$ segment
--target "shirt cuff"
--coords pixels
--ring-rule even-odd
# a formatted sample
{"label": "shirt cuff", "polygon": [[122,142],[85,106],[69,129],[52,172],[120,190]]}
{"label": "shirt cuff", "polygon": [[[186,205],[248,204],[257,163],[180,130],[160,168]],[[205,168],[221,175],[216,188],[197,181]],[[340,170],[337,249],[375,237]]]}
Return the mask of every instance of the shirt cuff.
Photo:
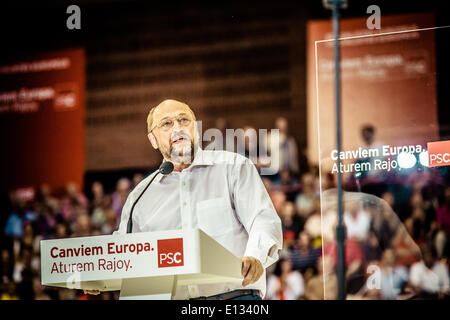
{"label": "shirt cuff", "polygon": [[268,255],[269,251],[272,247],[276,245],[276,241],[271,240],[266,244],[265,243],[264,248],[260,248],[249,245],[247,247],[245,251],[244,256],[250,256],[255,258],[259,260],[264,268],[265,269],[276,261],[278,257],[278,250],[274,250],[273,256]]}

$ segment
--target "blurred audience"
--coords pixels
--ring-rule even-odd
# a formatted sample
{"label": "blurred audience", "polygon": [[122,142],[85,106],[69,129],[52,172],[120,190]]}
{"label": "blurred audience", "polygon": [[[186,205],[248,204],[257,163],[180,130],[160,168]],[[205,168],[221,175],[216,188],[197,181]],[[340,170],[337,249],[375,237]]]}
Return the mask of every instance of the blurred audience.
{"label": "blurred audience", "polygon": [[422,246],[421,250],[422,252],[422,260],[415,263],[411,266],[410,273],[410,282],[419,297],[425,299],[433,299],[442,298],[449,293],[449,275],[447,266],[438,260],[435,248],[432,245],[428,244]]}
{"label": "blurred audience", "polygon": [[112,194],[112,207],[115,211],[121,213],[122,209],[131,190],[131,183],[129,179],[125,178],[121,178],[117,183],[116,187],[116,191]]}
{"label": "blurred audience", "polygon": [[[362,190],[377,190],[379,198],[375,203],[363,204],[354,202],[344,208],[344,221],[346,232],[345,254],[347,299],[449,299],[450,203],[449,171],[425,169],[408,174],[392,172],[383,173],[358,181]],[[106,292],[96,296],[84,295],[81,291],[40,286],[39,242],[43,239],[55,239],[110,234],[117,228],[123,206],[130,191],[145,177],[137,172],[131,179],[121,178],[117,181],[114,193],[106,192],[102,181],[95,181],[87,187],[90,199],[72,182],[68,182],[62,197],[56,197],[49,184],[42,184],[35,190],[10,190],[7,206],[3,206],[0,240],[0,299],[117,299],[117,293]],[[309,170],[299,169],[297,145],[288,132],[288,124],[286,118],[277,118],[276,127],[280,129],[281,169],[278,174],[261,178],[272,200],[274,207],[282,222],[284,245],[282,258],[267,270],[267,299],[337,299],[337,247],[335,234],[336,214],[322,216],[320,190],[336,188],[333,174],[322,173],[322,184],[320,185],[318,168],[314,167]],[[244,147],[247,157],[252,157],[254,151],[267,147],[256,140],[251,127],[247,126],[244,131],[246,138]],[[370,126],[362,130],[364,143],[368,146],[377,147],[374,130]],[[253,159],[256,166],[262,166],[261,159]],[[352,190],[351,180],[344,187]],[[225,130],[223,122],[220,131]]]}
{"label": "blurred audience", "polygon": [[290,258],[282,257],[277,262],[277,264],[273,274],[268,277],[266,299],[269,300],[296,300],[303,296],[304,292],[304,283],[303,278],[301,273],[297,271],[292,269],[292,262]]}

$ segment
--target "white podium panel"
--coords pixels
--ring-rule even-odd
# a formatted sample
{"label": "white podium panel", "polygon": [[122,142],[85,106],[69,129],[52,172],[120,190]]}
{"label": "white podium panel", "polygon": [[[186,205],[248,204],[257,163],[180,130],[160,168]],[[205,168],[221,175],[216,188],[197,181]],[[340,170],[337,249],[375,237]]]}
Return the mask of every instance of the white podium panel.
{"label": "white podium panel", "polygon": [[153,232],[73,238],[41,241],[41,270],[42,284],[48,286],[64,287],[74,289],[87,289],[104,291],[115,290],[121,290],[121,299],[169,299],[173,296],[177,285],[212,283],[217,283],[242,280],[240,259],[231,253],[201,230],[197,229],[185,229]]}

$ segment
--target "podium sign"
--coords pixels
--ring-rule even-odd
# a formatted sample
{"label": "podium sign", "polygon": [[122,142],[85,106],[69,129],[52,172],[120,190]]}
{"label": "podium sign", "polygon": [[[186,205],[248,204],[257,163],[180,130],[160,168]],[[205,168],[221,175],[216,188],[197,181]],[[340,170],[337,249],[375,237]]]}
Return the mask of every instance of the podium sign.
{"label": "podium sign", "polygon": [[94,289],[103,291],[114,290],[124,290],[125,282],[131,283],[135,286],[144,283],[151,287],[157,287],[157,282],[161,281],[168,284],[172,293],[176,285],[190,284],[213,283],[242,280],[240,260],[199,229],[184,229],[152,232],[73,238],[41,241],[41,276],[43,285],[79,289]]}

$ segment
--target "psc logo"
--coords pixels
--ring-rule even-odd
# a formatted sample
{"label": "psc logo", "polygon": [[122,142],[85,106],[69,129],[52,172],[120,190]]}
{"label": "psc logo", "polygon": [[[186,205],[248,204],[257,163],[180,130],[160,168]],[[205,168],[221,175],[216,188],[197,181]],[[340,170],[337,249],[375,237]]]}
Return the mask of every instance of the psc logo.
{"label": "psc logo", "polygon": [[444,166],[450,165],[450,141],[440,141],[436,142],[429,142],[427,145],[428,152],[429,156],[429,166],[431,167]]}
{"label": "psc logo", "polygon": [[177,238],[175,239],[166,239],[157,241],[158,251],[158,267],[160,268],[165,267],[184,266],[183,243],[183,238]]}

